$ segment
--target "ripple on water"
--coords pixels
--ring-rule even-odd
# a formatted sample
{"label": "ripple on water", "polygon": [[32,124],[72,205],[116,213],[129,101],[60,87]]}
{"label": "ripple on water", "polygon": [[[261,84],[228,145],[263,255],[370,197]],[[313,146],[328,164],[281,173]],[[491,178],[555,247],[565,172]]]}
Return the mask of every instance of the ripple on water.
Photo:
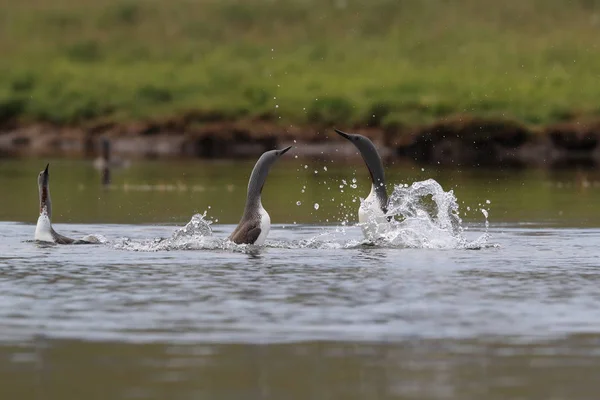
{"label": "ripple on water", "polygon": [[[389,200],[388,215],[391,219],[390,223],[376,224],[381,236],[374,241],[365,240],[345,239],[345,227],[332,227],[306,239],[287,241],[269,241],[266,246],[284,249],[349,249],[364,246],[372,246],[386,248],[472,249],[478,249],[496,246],[488,243],[489,235],[485,232],[474,240],[470,241],[466,239],[458,209],[457,199],[451,190],[447,192],[434,180],[430,179],[426,181],[416,182],[411,185],[396,185]],[[224,250],[237,252],[254,251],[254,246],[237,245],[226,239],[214,237],[211,229],[212,221],[206,218],[206,214],[195,214],[185,227],[176,230],[169,238],[146,239],[141,241],[125,238],[112,244],[115,248],[137,251],[185,250]],[[487,227],[487,213],[484,213],[485,219]]]}
{"label": "ripple on water", "polygon": [[[22,241],[31,235],[31,225],[2,226],[0,285],[0,315],[6,328],[0,335],[3,340],[19,340],[41,332],[48,336],[149,342],[157,340],[182,341],[215,340],[228,341],[302,340],[335,338],[353,340],[400,340],[411,337],[533,337],[600,331],[600,315],[597,308],[599,273],[596,267],[600,254],[597,247],[600,231],[523,227],[501,227],[489,231],[502,247],[492,250],[472,252],[458,248],[444,250],[386,247],[366,243],[358,227],[298,226],[273,226],[272,238],[264,248],[206,251],[129,252],[103,245],[37,247],[34,243]],[[166,236],[174,230],[170,227],[98,225],[82,227],[109,237],[111,232],[143,242],[143,236]],[[234,226],[212,226],[214,237],[224,237]],[[483,231],[472,226],[467,236],[478,237]],[[579,256],[570,250],[579,245]]]}

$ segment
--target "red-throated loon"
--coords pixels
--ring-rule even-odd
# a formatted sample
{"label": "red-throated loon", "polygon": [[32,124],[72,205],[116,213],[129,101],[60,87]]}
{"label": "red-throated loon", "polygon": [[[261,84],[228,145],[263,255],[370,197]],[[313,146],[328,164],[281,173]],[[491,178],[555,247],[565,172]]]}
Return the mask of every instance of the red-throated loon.
{"label": "red-throated loon", "polygon": [[336,129],[336,133],[349,140],[359,151],[370,173],[372,183],[371,190],[368,196],[361,204],[358,213],[360,223],[365,237],[372,240],[377,238],[385,226],[389,219],[386,215],[388,207],[388,196],[386,191],[384,170],[381,158],[378,153],[376,148],[372,141],[366,137],[358,134],[349,134]]}
{"label": "red-throated loon", "polygon": [[94,243],[86,240],[77,240],[66,237],[55,232],[51,224],[52,208],[49,186],[49,165],[48,163],[45,169],[38,174],[38,182],[40,206],[40,214],[37,223],[35,233],[35,241],[50,242],[60,244],[87,244]]}
{"label": "red-throated loon", "polygon": [[269,215],[263,207],[261,201],[261,194],[270,168],[275,161],[289,150],[292,146],[279,150],[273,150],[263,153],[256,163],[249,179],[247,197],[243,215],[238,225],[229,238],[232,241],[237,244],[246,244],[263,245],[270,229],[270,219]]}

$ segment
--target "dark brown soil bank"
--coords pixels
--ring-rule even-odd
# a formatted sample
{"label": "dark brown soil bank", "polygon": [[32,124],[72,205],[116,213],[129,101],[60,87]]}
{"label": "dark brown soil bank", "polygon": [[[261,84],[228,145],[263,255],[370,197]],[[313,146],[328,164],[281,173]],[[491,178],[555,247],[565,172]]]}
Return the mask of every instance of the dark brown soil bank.
{"label": "dark brown soil bank", "polygon": [[[356,154],[351,145],[336,135],[331,127],[303,126],[284,126],[269,121],[251,120],[206,122],[201,124],[189,122],[184,118],[157,123],[143,123],[124,125],[110,124],[85,127],[69,127],[40,124],[22,126],[16,125],[0,129],[0,156],[97,157],[100,153],[103,141],[108,138],[113,154],[134,158],[194,157],[199,158],[233,158],[256,157],[266,150],[295,143],[298,155],[330,158]],[[531,127],[508,120],[475,118],[460,116],[441,120],[429,126],[373,128],[339,126],[347,131],[366,135],[375,142],[383,156],[414,161],[418,163],[451,166],[547,166],[554,167],[579,165],[593,167],[600,165],[600,120],[572,121],[541,127]]]}
{"label": "dark brown soil bank", "polygon": [[593,167],[600,164],[600,121],[572,121],[540,127],[529,127],[509,120],[485,119],[466,117],[457,117],[451,119],[443,120],[429,126],[421,127],[403,133],[388,132],[388,145],[395,149],[397,155],[427,164],[470,166],[548,166],[553,167],[582,165]]}

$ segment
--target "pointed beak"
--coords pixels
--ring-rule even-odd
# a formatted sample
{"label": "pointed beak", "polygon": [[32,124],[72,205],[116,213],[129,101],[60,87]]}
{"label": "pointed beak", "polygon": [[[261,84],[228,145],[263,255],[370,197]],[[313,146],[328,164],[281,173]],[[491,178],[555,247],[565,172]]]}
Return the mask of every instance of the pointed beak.
{"label": "pointed beak", "polygon": [[282,150],[281,151],[279,155],[280,155],[280,156],[284,154],[292,148],[292,146],[290,146],[286,148]]}
{"label": "pointed beak", "polygon": [[344,132],[337,129],[334,129],[336,133],[337,133],[343,137],[349,140],[350,140],[350,135]]}
{"label": "pointed beak", "polygon": [[48,171],[49,165],[49,163],[48,163],[44,171],[44,174],[47,176],[49,173],[49,169]]}

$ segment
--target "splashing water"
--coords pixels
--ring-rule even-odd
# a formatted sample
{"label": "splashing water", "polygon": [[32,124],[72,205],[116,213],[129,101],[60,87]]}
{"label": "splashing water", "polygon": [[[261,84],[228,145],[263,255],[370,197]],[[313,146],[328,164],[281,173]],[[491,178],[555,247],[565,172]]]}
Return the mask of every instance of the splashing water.
{"label": "splashing water", "polygon": [[104,236],[99,234],[91,234],[83,237],[79,240],[89,243],[96,244],[104,244],[108,243],[108,239]]}
{"label": "splashing water", "polygon": [[126,238],[119,243],[115,243],[114,247],[119,249],[139,251],[180,250],[217,249],[224,249],[230,242],[224,239],[218,239],[213,237],[211,227],[212,221],[205,219],[206,213],[202,214],[197,214],[193,215],[190,221],[182,228],[177,229],[170,238],[157,238],[152,240],[136,241]]}
{"label": "splashing water", "polygon": [[[358,223],[358,227],[375,223],[378,236],[375,240],[351,240],[346,237],[346,219],[342,223],[342,227],[338,227],[333,230],[325,229],[320,233],[303,240],[290,242],[273,240],[267,242],[266,247],[285,248],[293,249],[302,248],[318,249],[323,250],[360,248],[365,246],[370,247],[444,249],[478,249],[497,246],[488,242],[489,236],[487,232],[488,224],[488,210],[482,210],[485,220],[485,226],[486,232],[471,242],[465,237],[459,212],[458,202],[452,190],[445,192],[440,184],[432,179],[416,182],[411,185],[396,185],[389,199],[387,216],[392,218],[390,222],[368,221],[364,224]],[[356,214],[356,209],[354,209],[352,219]],[[363,204],[364,200],[360,199]]]}
{"label": "splashing water", "polygon": [[176,230],[172,236],[170,240],[177,241],[182,239],[195,238],[203,238],[207,236],[212,236],[212,230],[210,226],[213,222],[205,219],[206,213],[202,214],[197,214],[193,215],[190,221],[182,228]]}
{"label": "splashing water", "polygon": [[[487,243],[488,210],[484,210],[486,232],[474,241],[468,241],[463,234],[462,221],[459,216],[458,203],[453,191],[445,192],[436,180],[431,179],[424,181],[416,182],[411,185],[396,185],[389,199],[387,216],[391,217],[391,221],[382,223],[376,222],[378,237],[374,240],[350,240],[346,237],[345,227],[349,225],[345,219],[341,227],[337,227],[332,230],[326,228],[320,233],[307,239],[296,241],[289,241],[268,240],[265,247],[286,248],[339,249],[361,247],[365,245],[381,247],[447,249],[476,249],[492,246]],[[188,224],[178,229],[168,238],[159,238],[147,240],[133,240],[126,238],[119,243],[113,244],[115,248],[137,251],[192,250],[221,250],[237,252],[251,252],[257,247],[250,245],[237,245],[225,238],[212,237],[211,221],[207,219],[205,214],[195,214]],[[313,208],[318,209],[319,205],[315,203]],[[373,220],[366,223],[373,224]]]}
{"label": "splashing water", "polygon": [[[376,224],[378,236],[376,244],[384,246],[445,249],[450,248],[480,248],[486,245],[488,237],[487,232],[473,242],[469,242],[463,235],[462,221],[459,215],[457,200],[452,190],[445,192],[439,183],[432,179],[416,182],[411,185],[395,185],[394,191],[389,198],[387,216],[392,218],[390,222]],[[484,215],[486,220],[486,230],[488,216],[487,211]],[[368,221],[369,225],[374,221]]]}

